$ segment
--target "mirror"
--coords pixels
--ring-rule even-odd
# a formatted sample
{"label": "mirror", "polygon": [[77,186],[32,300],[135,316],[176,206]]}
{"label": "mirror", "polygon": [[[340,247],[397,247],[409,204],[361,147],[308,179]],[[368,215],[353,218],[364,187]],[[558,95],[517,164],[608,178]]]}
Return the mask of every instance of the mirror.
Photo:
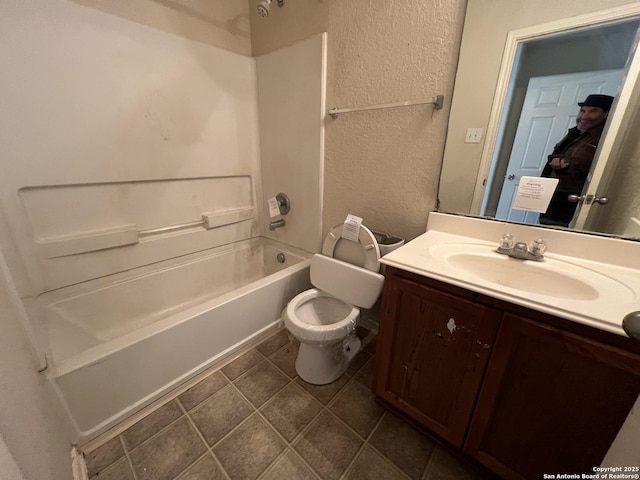
{"label": "mirror", "polygon": [[[539,0],[525,4],[508,0],[468,0],[439,192],[439,210],[538,225],[537,216],[524,215],[524,211],[512,210],[509,183],[517,185],[519,172],[513,171],[509,165],[522,163],[518,143],[536,137],[523,131],[527,94],[535,96],[535,88],[544,88],[561,78],[565,83],[577,80],[572,90],[563,83],[562,91],[572,91],[571,114],[564,112],[554,131],[546,131],[537,149],[536,173],[526,175],[539,176],[547,156],[569,128],[575,126],[575,117],[579,109],[577,103],[593,93],[611,94],[616,98],[595,155],[587,181],[581,193],[587,200],[577,208],[570,226],[576,230],[632,238],[640,238],[640,143],[635,133],[640,128],[638,72],[640,61],[640,49],[636,48],[640,23],[640,5],[634,2],[610,0],[571,2]],[[480,143],[464,143],[468,128],[481,129]],[[594,202],[593,197],[609,197],[606,205]]]}

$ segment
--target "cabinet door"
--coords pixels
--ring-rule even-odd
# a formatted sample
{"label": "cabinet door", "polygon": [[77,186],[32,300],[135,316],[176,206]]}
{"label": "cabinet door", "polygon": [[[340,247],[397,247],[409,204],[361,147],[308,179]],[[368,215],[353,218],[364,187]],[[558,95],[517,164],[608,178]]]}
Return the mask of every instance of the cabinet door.
{"label": "cabinet door", "polygon": [[379,396],[406,413],[412,418],[456,446],[461,446],[495,337],[500,318],[498,311],[456,297],[398,277],[391,277],[385,293],[387,297],[379,330],[378,373],[376,392]]}
{"label": "cabinet door", "polygon": [[506,478],[542,479],[545,473],[553,474],[562,473],[570,474],[593,473],[592,467],[599,465],[640,392],[640,359],[631,353],[513,315],[505,313],[465,445],[465,451],[495,472]]}

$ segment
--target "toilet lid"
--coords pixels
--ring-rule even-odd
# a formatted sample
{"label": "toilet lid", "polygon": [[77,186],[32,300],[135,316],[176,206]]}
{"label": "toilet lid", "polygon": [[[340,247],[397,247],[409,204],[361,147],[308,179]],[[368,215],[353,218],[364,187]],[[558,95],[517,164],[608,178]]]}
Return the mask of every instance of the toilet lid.
{"label": "toilet lid", "polygon": [[322,254],[348,263],[362,267],[378,273],[379,268],[380,250],[374,235],[367,227],[361,225],[359,233],[359,242],[355,242],[342,238],[343,223],[333,227],[325,238],[322,249]]}

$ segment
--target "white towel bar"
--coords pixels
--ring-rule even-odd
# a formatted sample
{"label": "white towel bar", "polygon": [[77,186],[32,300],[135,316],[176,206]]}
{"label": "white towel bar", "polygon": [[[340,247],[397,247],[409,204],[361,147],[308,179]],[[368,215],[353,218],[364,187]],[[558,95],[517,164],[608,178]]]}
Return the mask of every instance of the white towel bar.
{"label": "white towel bar", "polygon": [[432,100],[423,100],[425,99],[384,104],[362,107],[338,109],[339,108],[334,108],[328,111],[328,114],[334,119],[338,118],[338,114],[355,112],[360,111],[380,109],[429,104],[433,104],[435,109],[442,109],[444,102],[444,95],[435,95]]}

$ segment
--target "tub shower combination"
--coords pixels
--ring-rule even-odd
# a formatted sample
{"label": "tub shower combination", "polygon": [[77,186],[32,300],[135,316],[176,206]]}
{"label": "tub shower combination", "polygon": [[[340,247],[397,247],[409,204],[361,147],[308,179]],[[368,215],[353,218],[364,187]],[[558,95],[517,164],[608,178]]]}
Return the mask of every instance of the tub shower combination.
{"label": "tub shower combination", "polygon": [[55,381],[83,439],[91,439],[191,378],[279,327],[281,312],[294,296],[309,288],[309,255],[305,252],[265,238],[257,237],[171,260],[135,275],[124,273],[45,294],[40,299],[46,313]]}

